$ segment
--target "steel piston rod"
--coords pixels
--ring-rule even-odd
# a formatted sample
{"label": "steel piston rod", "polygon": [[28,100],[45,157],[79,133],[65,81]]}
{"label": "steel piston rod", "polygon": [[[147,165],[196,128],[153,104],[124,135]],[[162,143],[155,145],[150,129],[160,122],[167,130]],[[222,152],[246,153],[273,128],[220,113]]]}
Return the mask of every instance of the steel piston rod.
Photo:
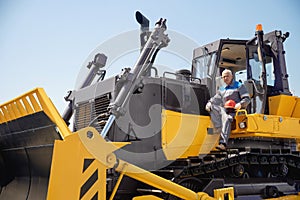
{"label": "steel piston rod", "polygon": [[154,55],[156,51],[163,47],[167,47],[169,40],[168,36],[164,32],[166,29],[166,20],[161,18],[156,24],[155,28],[151,34],[140,55],[133,69],[132,73],[127,74],[126,79],[123,86],[120,91],[115,100],[110,106],[110,112],[111,114],[101,133],[101,137],[106,137],[109,130],[116,118],[122,115],[126,112],[125,107],[135,88],[138,84],[138,80],[143,74],[150,66],[152,56]]}

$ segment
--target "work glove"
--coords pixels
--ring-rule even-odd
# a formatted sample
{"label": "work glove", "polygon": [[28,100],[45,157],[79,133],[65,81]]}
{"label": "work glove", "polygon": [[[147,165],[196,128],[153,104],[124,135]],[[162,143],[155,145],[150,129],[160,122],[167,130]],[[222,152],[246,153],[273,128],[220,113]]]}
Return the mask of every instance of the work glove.
{"label": "work glove", "polygon": [[210,101],[208,102],[207,103],[205,107],[206,111],[210,112],[211,111],[211,107],[212,105]]}
{"label": "work glove", "polygon": [[241,108],[241,104],[239,103],[238,102],[235,106],[235,110],[239,110]]}

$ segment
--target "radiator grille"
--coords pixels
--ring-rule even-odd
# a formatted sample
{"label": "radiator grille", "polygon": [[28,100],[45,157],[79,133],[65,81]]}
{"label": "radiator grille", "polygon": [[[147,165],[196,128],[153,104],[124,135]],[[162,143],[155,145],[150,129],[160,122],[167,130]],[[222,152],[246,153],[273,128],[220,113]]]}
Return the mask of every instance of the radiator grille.
{"label": "radiator grille", "polygon": [[87,127],[91,120],[92,103],[88,102],[84,102],[86,103],[80,103],[77,108],[76,106],[75,123],[75,129],[78,130]]}
{"label": "radiator grille", "polygon": [[108,112],[107,111],[107,109],[110,103],[110,99],[109,94],[107,94],[95,99],[95,110],[97,115],[104,113]]}
{"label": "radiator grille", "polygon": [[[110,103],[110,99],[111,99],[110,93],[107,94],[95,99],[95,110],[96,116],[101,115],[99,114],[107,113],[108,111],[108,107]],[[102,120],[108,121],[106,120],[108,120],[108,116],[106,117],[104,117],[100,119],[98,119],[98,123],[99,122]],[[104,126],[105,125],[98,125],[101,129],[102,130]]]}
{"label": "radiator grille", "polygon": [[[96,101],[79,103],[77,107],[76,106],[75,123],[75,127],[74,125],[75,130],[78,130],[87,127],[91,122],[93,120],[98,116],[103,113],[107,113],[108,110],[107,110],[110,103],[110,93],[103,95],[95,99],[95,100]],[[108,116],[106,117],[97,119],[91,126],[95,127],[100,133],[102,129],[103,129],[104,125],[99,125],[98,123],[103,120],[107,120]]]}

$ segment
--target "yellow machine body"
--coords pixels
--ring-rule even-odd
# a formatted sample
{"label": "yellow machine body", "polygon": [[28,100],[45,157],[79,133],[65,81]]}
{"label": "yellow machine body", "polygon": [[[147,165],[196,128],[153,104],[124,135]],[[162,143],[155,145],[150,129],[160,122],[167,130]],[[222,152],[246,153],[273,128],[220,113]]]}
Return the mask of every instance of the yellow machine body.
{"label": "yellow machine body", "polygon": [[[229,194],[229,199],[233,199],[233,188],[229,188],[225,190],[216,190],[215,197],[209,197],[206,193],[200,192],[196,193],[191,190],[149,172],[124,161],[118,160],[113,152],[118,149],[131,144],[127,142],[106,142],[94,128],[90,127],[85,128],[73,133],[69,130],[45,92],[42,88],[37,88],[0,106],[1,121],[0,125],[31,116],[36,113],[42,112],[46,114],[56,126],[57,130],[62,137],[62,140],[55,140],[51,161],[51,168],[49,172],[49,177],[48,188],[42,196],[46,196],[46,199],[52,200],[63,199],[78,199],[82,200],[89,199],[93,199],[104,200],[108,198],[106,192],[106,178],[107,170],[114,167],[116,171],[120,172],[119,182],[116,186],[114,191],[109,198],[113,200],[122,178],[125,175],[162,190],[175,196],[186,199],[204,199],[208,200],[217,199],[224,199],[225,195]],[[29,189],[27,193],[32,194],[26,198],[32,199],[36,199],[32,193],[37,192],[38,185],[32,185],[33,188]],[[151,195],[137,197],[134,199],[161,199]]]}
{"label": "yellow machine body", "polygon": [[[179,185],[121,160],[116,162],[117,159],[113,153],[116,150],[130,144],[125,142],[106,142],[95,129],[90,127],[71,133],[64,123],[57,111],[43,89],[37,88],[5,104],[1,105],[1,124],[24,117],[29,116],[37,112],[45,112],[56,125],[58,131],[63,136],[63,140],[55,140],[47,193],[47,199],[51,200],[62,199],[97,199],[102,200],[107,199],[106,188],[106,176],[107,170],[115,166],[115,169],[121,173],[119,184],[124,174],[128,176],[147,184],[151,185],[171,194],[186,199],[224,199],[226,195],[230,199],[234,199],[233,192],[233,188],[226,188],[215,190],[215,197],[211,197],[204,193],[196,193]],[[211,147],[215,145],[218,135],[214,134],[208,134],[206,129],[210,127],[210,117],[181,114],[171,111],[165,110],[162,114],[163,123],[162,142],[166,154],[170,159],[194,156],[200,153],[207,153]],[[288,117],[282,117],[282,122],[280,122],[280,117],[269,115],[265,120],[264,115],[254,114],[247,115],[247,114],[237,116],[237,122],[247,120],[248,127],[247,130],[241,130],[234,132],[234,136],[242,137],[247,135],[272,137],[271,134],[275,134],[299,138],[292,135],[292,131],[299,129],[299,119]],[[144,195],[133,199],[162,199],[152,195]],[[298,195],[292,195],[284,199],[299,199]],[[190,131],[194,129],[194,135],[185,135],[186,131]],[[115,190],[111,195],[110,199],[113,199],[118,186],[118,183]]]}
{"label": "yellow machine body", "polygon": [[[162,77],[158,77],[158,71],[153,64],[157,53],[170,42],[166,30],[166,20],[160,19],[152,32],[142,32],[141,36],[145,41],[141,45],[141,52],[135,66],[131,69],[127,68],[118,76],[104,79],[106,71],[99,68],[105,67],[107,57],[103,54],[97,54],[92,62],[88,64],[89,73],[80,89],[72,91],[66,98],[70,103],[62,117],[42,88],[36,88],[0,106],[0,199],[34,200],[38,199],[57,200],[98,200],[132,198],[136,200],[180,199],[195,200],[231,200],[235,198],[234,191],[245,192],[245,197],[254,191],[261,196],[278,197],[272,199],[300,199],[300,98],[294,96],[289,92],[284,56],[283,43],[289,34],[283,34],[277,30],[264,36],[261,25],[256,33],[256,38],[249,40],[239,40],[223,39],[194,50],[192,70],[182,69],[175,73],[164,72]],[[218,144],[220,135],[213,126],[205,104],[217,91],[221,85],[219,77],[224,69],[231,69],[236,77],[246,75],[246,80],[241,80],[246,86],[250,95],[249,113],[245,110],[238,110],[231,125],[232,130],[226,148],[218,151],[213,148]],[[149,22],[141,13],[137,12],[136,17],[142,31],[146,30]],[[256,68],[262,70],[259,76],[260,84],[250,72]],[[275,63],[276,70],[266,73],[266,64],[271,64],[272,59]],[[69,129],[67,124],[74,115],[74,133]],[[273,86],[267,84],[266,75],[276,78]],[[151,77],[152,68],[156,72],[155,77]],[[276,186],[281,187],[290,193],[285,193]],[[262,59],[262,53],[266,53],[267,59]],[[172,75],[176,78],[167,78]]]}
{"label": "yellow machine body", "polygon": [[[233,188],[226,188],[215,190],[215,194],[214,198],[209,196],[205,193],[201,192],[196,193],[184,187],[149,172],[124,161],[120,160],[116,161],[117,159],[112,152],[125,145],[130,144],[118,142],[106,142],[94,128],[90,127],[81,130],[65,138],[64,141],[56,141],[54,147],[53,158],[50,175],[47,199],[51,200],[58,199],[81,199],[79,200],[94,199],[103,200],[107,199],[106,188],[106,173],[108,169],[115,167],[115,170],[121,172],[119,184],[124,175],[125,175],[162,190],[175,196],[185,199],[203,199],[207,200],[224,199],[227,194],[229,194],[229,199],[233,200]],[[137,197],[134,199],[161,199],[154,196],[142,196],[141,197]],[[111,195],[109,199],[113,199],[118,186],[116,183],[116,189]]]}
{"label": "yellow machine body", "polygon": [[[232,138],[243,137],[258,137],[275,138],[279,138],[300,139],[300,119],[299,114],[300,110],[299,108],[300,102],[300,98],[292,96],[280,95],[278,96],[270,97],[269,100],[270,115],[260,114],[249,114],[244,110],[238,111],[235,118],[236,120],[236,129],[232,131]],[[246,126],[242,128],[240,124],[246,122]]]}
{"label": "yellow machine body", "polygon": [[88,151],[82,141],[84,137],[91,139],[97,136],[93,134],[100,134],[93,130],[85,129],[66,137],[64,141],[55,141],[51,170],[50,175],[47,199],[102,199],[106,199],[106,170],[114,165],[116,159],[112,152],[122,146],[126,145],[128,143],[112,143],[111,145],[101,140],[103,143],[96,146],[88,147],[94,149],[99,156],[98,159]]}
{"label": "yellow machine body", "polygon": [[208,130],[211,126],[211,122],[209,116],[203,116],[188,114],[179,113],[174,111],[167,110],[163,110],[162,115],[162,144],[163,150],[167,159],[172,160],[183,158],[191,157],[201,155],[205,155],[209,153],[217,143],[219,136],[219,134],[208,133]]}
{"label": "yellow machine body", "polygon": [[270,115],[275,115],[279,116],[296,118],[300,118],[300,98],[295,96],[281,95],[276,95],[278,96],[269,97],[269,103]]}

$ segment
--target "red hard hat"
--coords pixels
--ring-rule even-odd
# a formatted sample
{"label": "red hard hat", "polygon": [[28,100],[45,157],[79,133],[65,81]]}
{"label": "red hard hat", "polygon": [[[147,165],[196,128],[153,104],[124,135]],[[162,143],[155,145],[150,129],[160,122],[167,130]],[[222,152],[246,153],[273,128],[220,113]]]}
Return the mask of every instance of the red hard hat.
{"label": "red hard hat", "polygon": [[228,102],[227,100],[224,106],[226,108],[235,108],[236,102],[232,100],[228,100]]}

